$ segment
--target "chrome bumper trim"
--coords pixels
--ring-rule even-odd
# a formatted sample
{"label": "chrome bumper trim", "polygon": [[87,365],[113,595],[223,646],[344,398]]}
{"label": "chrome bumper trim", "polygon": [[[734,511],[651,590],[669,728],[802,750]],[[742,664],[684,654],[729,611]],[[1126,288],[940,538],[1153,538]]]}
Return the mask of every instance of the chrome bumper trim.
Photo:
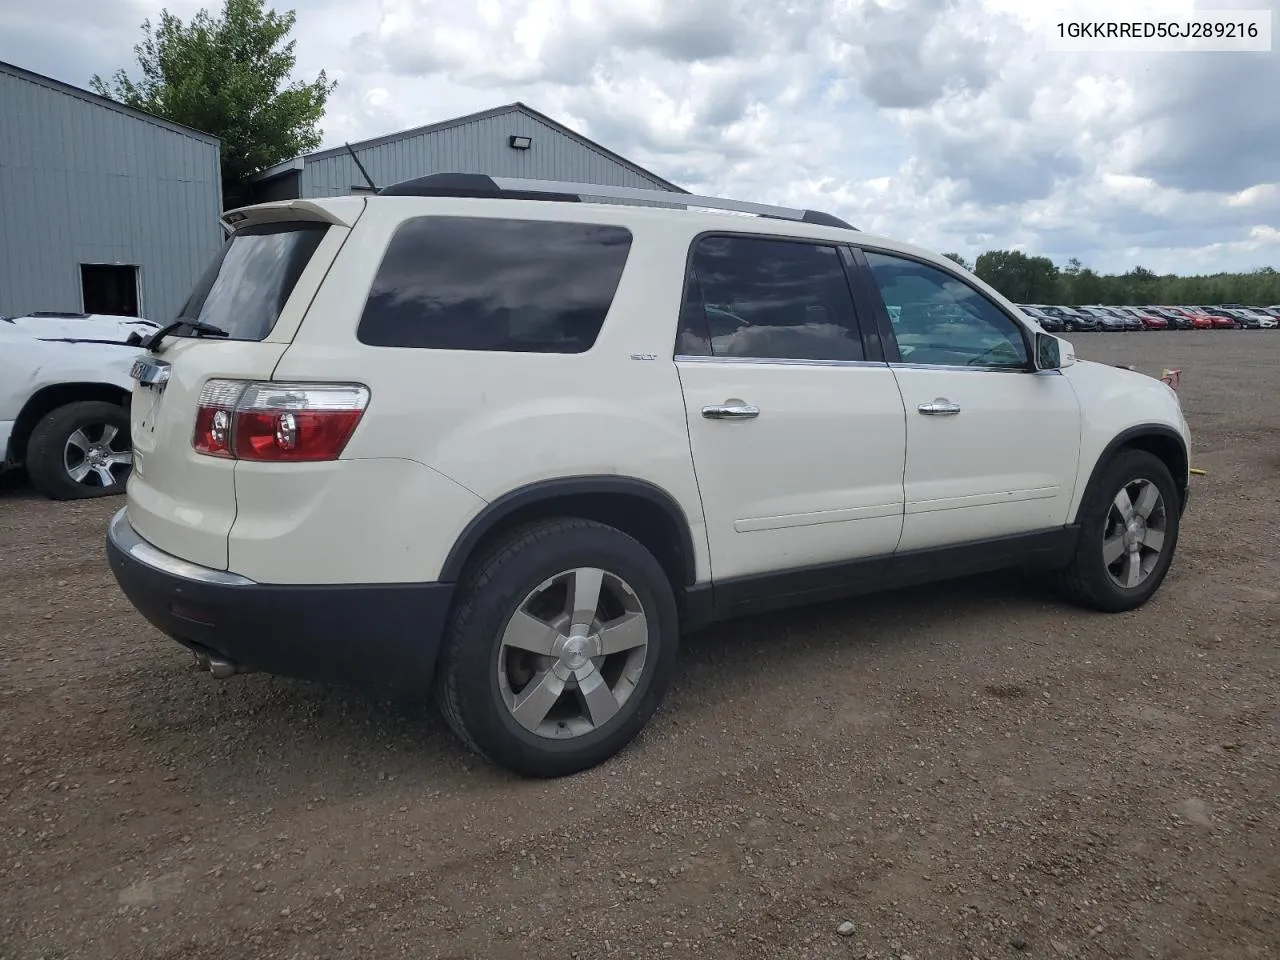
{"label": "chrome bumper trim", "polygon": [[164,552],[142,539],[129,522],[126,514],[127,508],[121,508],[113,517],[109,524],[108,535],[112,543],[121,551],[146,566],[169,575],[196,582],[225,586],[254,586],[255,581],[237,574],[216,570],[192,563]]}

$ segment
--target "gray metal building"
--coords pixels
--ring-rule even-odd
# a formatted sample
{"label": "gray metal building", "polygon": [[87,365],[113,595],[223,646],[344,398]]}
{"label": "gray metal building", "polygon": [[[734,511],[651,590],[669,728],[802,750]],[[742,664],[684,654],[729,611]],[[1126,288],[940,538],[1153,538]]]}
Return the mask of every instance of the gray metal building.
{"label": "gray metal building", "polygon": [[573,181],[684,192],[688,192],[520,102],[362,142],[318,151],[272,167],[251,177],[252,201],[339,196],[371,192],[361,165],[377,187],[433,173],[476,173],[498,176]]}
{"label": "gray metal building", "polygon": [[219,224],[222,196],[218,139],[105,99],[84,90],[0,61],[0,315],[47,311],[76,311],[138,315],[161,322],[172,319],[224,237]]}

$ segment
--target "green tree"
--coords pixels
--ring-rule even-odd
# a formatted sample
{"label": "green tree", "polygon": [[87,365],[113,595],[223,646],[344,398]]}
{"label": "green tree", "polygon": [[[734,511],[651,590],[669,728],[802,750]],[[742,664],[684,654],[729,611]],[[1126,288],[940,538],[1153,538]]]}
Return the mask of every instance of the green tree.
{"label": "green tree", "polygon": [[972,271],[973,267],[967,262],[963,256],[958,253],[952,252],[942,254],[944,257],[951,260],[966,269]]}
{"label": "green tree", "polygon": [[111,84],[95,74],[91,84],[98,94],[220,138],[224,201],[229,207],[242,201],[247,176],[316,148],[322,140],[319,125],[336,82],[329,82],[323,69],[314,81],[289,80],[296,61],[291,33],[297,19],[293,9],[282,13],[264,8],[264,0],[225,0],[218,18],[203,9],[187,23],[163,9],[157,28],[148,20],[143,22],[144,39],[133,48],[142,74],[135,82],[122,68],[114,74]]}
{"label": "green tree", "polygon": [[1101,277],[1090,268],[1082,268],[1073,279],[1071,286],[1071,301],[1072,305],[1087,304],[1094,304],[1107,302],[1106,283],[1107,278]]}
{"label": "green tree", "polygon": [[[1120,305],[1124,304],[1210,305],[1220,303],[1239,303],[1247,305],[1280,305],[1280,272],[1270,266],[1262,266],[1245,273],[1179,276],[1173,274],[1159,275],[1139,265],[1119,275],[1099,274],[1072,257],[1060,271],[1045,257],[1028,257],[1017,251],[986,251],[979,256],[973,272],[1016,302]],[[1050,281],[1056,282],[1055,296],[1045,296]]]}
{"label": "green tree", "polygon": [[978,277],[998,290],[1005,296],[1017,303],[1054,303],[1060,298],[1060,279],[1058,269],[1049,257],[1030,257],[1020,251],[1012,250],[986,251],[978,257],[973,271]]}

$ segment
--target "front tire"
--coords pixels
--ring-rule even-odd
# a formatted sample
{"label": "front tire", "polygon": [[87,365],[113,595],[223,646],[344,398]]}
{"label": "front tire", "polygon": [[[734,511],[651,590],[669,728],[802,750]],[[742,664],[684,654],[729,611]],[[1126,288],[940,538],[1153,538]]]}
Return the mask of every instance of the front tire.
{"label": "front tire", "polygon": [[123,406],[103,401],[81,401],[67,404],[48,413],[37,423],[29,438],[25,459],[28,474],[34,488],[44,496],[58,500],[81,499],[122,494],[133,464],[128,411]]}
{"label": "front tire", "polygon": [[1088,489],[1079,510],[1079,539],[1074,557],[1066,568],[1057,572],[1055,586],[1070,600],[1082,606],[1106,612],[1122,612],[1143,606],[1157,590],[1167,573],[1177,545],[1181,507],[1180,496],[1167,466],[1155,455],[1139,449],[1123,449],[1112,458]]}
{"label": "front tire", "polygon": [[437,703],[450,727],[474,752],[523,777],[557,777],[590,769],[617,753],[634,739],[661,703],[674,679],[679,643],[678,609],[672,586],[659,562],[639,542],[615,528],[576,517],[530,523],[509,533],[484,554],[465,576],[442,650],[436,682]]}

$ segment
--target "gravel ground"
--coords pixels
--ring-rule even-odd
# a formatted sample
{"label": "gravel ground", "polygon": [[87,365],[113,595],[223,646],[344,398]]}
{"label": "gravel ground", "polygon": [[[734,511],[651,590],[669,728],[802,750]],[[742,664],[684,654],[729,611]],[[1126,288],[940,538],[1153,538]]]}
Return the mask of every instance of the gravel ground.
{"label": "gravel ground", "polygon": [[255,675],[220,683],[191,669],[189,656],[144,624],[118,592],[102,554],[104,523],[121,501],[54,504],[12,488],[0,499],[0,957],[9,958],[632,957],[766,958],[1177,957],[1223,960],[1280,956],[1280,624],[1280,374],[1280,332],[1075,334],[1080,354],[1154,372],[1181,365],[1197,477],[1177,559],[1163,589],[1143,611],[1113,616],[1084,613],[1007,574],[720,625],[687,640],[681,677],[667,707],[624,755],[585,775],[553,782],[520,782],[470,758],[424,708]]}

